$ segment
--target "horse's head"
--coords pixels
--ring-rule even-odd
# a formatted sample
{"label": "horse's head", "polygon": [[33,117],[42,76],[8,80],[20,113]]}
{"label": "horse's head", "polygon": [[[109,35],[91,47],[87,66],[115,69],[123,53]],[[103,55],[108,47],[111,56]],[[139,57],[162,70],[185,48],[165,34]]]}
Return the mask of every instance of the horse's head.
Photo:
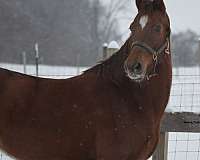
{"label": "horse's head", "polygon": [[169,54],[169,44],[170,28],[170,24],[163,0],[136,0],[136,4],[138,9],[138,13],[134,21],[130,27],[131,35],[128,41],[129,51],[128,56],[124,64],[124,67],[128,77],[136,82],[140,82],[153,76],[155,72],[155,68],[158,62],[163,55],[164,54]]}

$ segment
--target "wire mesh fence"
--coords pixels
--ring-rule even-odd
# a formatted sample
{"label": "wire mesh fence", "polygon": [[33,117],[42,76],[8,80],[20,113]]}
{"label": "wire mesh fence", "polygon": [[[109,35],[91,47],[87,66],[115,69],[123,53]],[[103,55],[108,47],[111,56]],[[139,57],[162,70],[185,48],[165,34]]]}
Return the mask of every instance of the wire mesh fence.
{"label": "wire mesh fence", "polygon": [[200,113],[200,71],[199,67],[192,67],[190,68],[182,68],[174,69],[172,88],[171,93],[168,109],[173,111],[174,112],[184,112],[182,111],[189,112],[196,112]]}
{"label": "wire mesh fence", "polygon": [[[200,68],[198,67],[193,67],[189,68],[178,68],[173,70],[173,80],[171,94],[169,103],[167,109],[168,112],[189,112],[200,113]],[[168,148],[168,160],[200,160],[200,134],[198,133],[169,133]]]}
{"label": "wire mesh fence", "polygon": [[[181,68],[173,69],[173,80],[171,94],[169,103],[166,112],[191,112],[200,113],[200,67],[192,67],[190,68]],[[200,133],[169,133],[168,150],[168,160],[200,160]],[[39,65],[39,77],[60,79],[63,78],[68,78],[79,74],[83,71],[87,69],[87,67],[79,67],[57,66],[51,66]],[[0,64],[0,67],[19,72],[24,73],[24,68],[22,65]],[[26,74],[36,76],[36,70],[34,65],[28,65],[26,68]],[[12,160],[4,154],[0,154],[0,160]]]}
{"label": "wire mesh fence", "polygon": [[168,155],[168,159],[171,160],[200,160],[200,134],[196,133],[170,133],[169,140]]}

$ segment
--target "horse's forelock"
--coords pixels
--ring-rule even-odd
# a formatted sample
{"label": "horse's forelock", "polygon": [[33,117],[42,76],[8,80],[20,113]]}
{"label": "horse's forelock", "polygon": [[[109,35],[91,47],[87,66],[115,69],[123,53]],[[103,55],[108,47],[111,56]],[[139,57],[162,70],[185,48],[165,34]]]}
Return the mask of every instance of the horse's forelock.
{"label": "horse's forelock", "polygon": [[154,0],[153,3],[154,9],[159,10],[165,12],[166,10],[165,4],[164,4],[163,0]]}

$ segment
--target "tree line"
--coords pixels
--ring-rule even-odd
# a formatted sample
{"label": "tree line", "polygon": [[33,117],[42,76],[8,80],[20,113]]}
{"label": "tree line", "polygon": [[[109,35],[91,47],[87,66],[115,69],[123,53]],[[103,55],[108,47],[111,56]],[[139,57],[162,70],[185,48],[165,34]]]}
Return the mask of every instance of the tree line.
{"label": "tree line", "polygon": [[33,48],[35,43],[38,43],[41,54],[42,63],[46,64],[65,65],[76,65],[78,59],[80,65],[91,65],[99,59],[101,52],[101,43],[115,39],[120,39],[120,35],[118,31],[118,21],[115,19],[118,13],[117,9],[122,10],[124,5],[123,0],[111,0],[109,8],[104,5],[98,0],[43,0],[32,0],[26,1],[16,0],[14,1],[0,0],[0,23],[1,21],[0,30],[0,61],[19,63],[21,58],[21,53],[25,51],[27,54],[27,59],[28,63],[33,63]]}
{"label": "tree line", "polygon": [[[27,52],[27,63],[34,63],[34,44],[38,42],[41,55],[41,63],[53,65],[82,65],[89,66],[94,64],[101,59],[102,53],[102,43],[113,40],[120,41],[122,34],[119,29],[119,24],[120,12],[122,16],[128,12],[126,0],[110,0],[110,3],[103,5],[100,0],[33,0],[25,1],[17,0],[13,1],[1,0],[0,3],[0,61],[2,62],[21,63],[22,57],[21,58],[22,52]],[[191,31],[188,31],[172,35],[172,47],[173,61],[175,66],[191,66],[200,64],[200,47],[197,34]]]}
{"label": "tree line", "polygon": [[178,33],[172,35],[172,51],[173,63],[175,67],[180,67],[189,66],[187,67],[193,66],[200,65],[200,41],[198,34],[190,30],[186,30],[188,31]]}

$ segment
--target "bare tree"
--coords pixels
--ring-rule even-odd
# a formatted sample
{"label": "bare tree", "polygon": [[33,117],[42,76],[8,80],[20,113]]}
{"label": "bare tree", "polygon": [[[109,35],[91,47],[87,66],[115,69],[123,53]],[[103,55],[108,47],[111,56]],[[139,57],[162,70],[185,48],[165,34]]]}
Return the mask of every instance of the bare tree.
{"label": "bare tree", "polygon": [[[108,3],[107,8],[105,5],[105,12],[102,16],[101,14],[102,18],[101,32],[102,37],[101,39],[105,41],[109,41],[113,39],[114,38],[121,37],[121,32],[120,34],[118,29],[119,25],[119,20],[122,18],[121,15],[123,11],[123,15],[129,13],[129,5],[127,5],[127,0],[110,0],[109,5]],[[116,31],[119,33],[113,33],[113,31],[116,32]],[[123,18],[127,17],[129,16],[125,16]],[[118,40],[117,38],[116,40]]]}
{"label": "bare tree", "polygon": [[[127,5],[128,0],[110,0],[106,5],[102,5],[101,1],[99,0],[94,0],[90,2],[92,7],[91,12],[92,10],[91,16],[92,14],[90,21],[91,19],[91,38],[93,46],[91,49],[92,52],[96,52],[100,58],[102,53],[101,48],[101,44],[105,42],[108,42],[112,40],[117,40],[121,39],[122,35],[122,34],[119,29],[120,28],[119,21],[123,12],[123,15],[129,13],[129,5]],[[128,15],[124,16],[123,17],[123,18],[128,17]]]}
{"label": "bare tree", "polygon": [[198,37],[196,33],[192,31],[188,30],[189,31],[182,32],[172,35],[172,50],[173,62],[175,66],[192,66],[197,64],[196,59],[197,61],[197,55],[196,55],[198,48],[197,37]]}
{"label": "bare tree", "polygon": [[122,11],[124,16],[127,12],[127,4],[128,0],[111,0],[105,5],[102,4],[101,0],[44,0],[34,0],[24,1],[18,0],[12,1],[2,0],[0,3],[0,7],[2,14],[0,14],[0,21],[4,22],[0,27],[0,43],[1,50],[0,57],[1,61],[20,63],[21,61],[21,53],[26,50],[27,56],[27,63],[34,63],[33,55],[33,47],[35,42],[39,43],[41,54],[43,58],[43,63],[48,64],[71,65],[75,65],[77,61],[77,55],[79,55],[81,65],[94,65],[98,59],[102,54],[101,48],[103,43],[112,40],[119,40],[121,36],[119,29],[119,21]]}

